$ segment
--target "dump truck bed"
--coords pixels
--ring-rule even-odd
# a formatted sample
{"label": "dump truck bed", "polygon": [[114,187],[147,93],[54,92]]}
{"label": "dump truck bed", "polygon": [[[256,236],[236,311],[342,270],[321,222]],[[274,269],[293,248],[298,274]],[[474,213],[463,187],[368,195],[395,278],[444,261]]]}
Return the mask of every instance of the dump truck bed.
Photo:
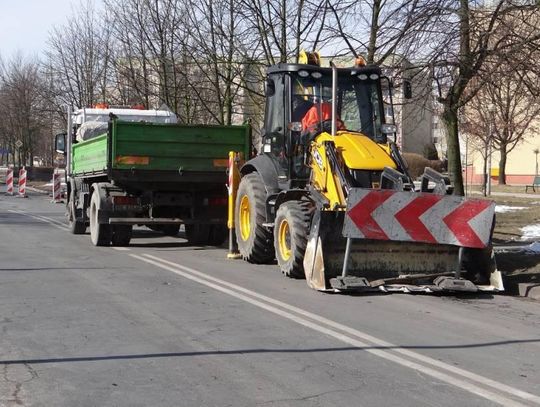
{"label": "dump truck bed", "polygon": [[125,122],[113,120],[107,133],[73,145],[72,174],[76,176],[102,176],[107,175],[110,180],[122,183],[156,183],[189,182],[193,183],[217,181],[221,182],[227,167],[229,151],[241,151],[247,158],[250,147],[250,126],[224,126],[202,125],[160,124],[133,122]]}

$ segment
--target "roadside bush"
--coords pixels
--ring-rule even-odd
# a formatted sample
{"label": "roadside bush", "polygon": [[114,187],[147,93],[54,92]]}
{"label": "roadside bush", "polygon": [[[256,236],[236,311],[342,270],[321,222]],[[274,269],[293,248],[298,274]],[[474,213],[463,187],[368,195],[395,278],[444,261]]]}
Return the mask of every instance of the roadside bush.
{"label": "roadside bush", "polygon": [[402,154],[406,161],[408,165],[408,169],[409,173],[413,179],[415,179],[422,175],[424,172],[425,167],[429,167],[437,171],[441,172],[444,170],[443,166],[443,162],[440,160],[429,160],[423,157],[422,155],[413,153],[404,153]]}

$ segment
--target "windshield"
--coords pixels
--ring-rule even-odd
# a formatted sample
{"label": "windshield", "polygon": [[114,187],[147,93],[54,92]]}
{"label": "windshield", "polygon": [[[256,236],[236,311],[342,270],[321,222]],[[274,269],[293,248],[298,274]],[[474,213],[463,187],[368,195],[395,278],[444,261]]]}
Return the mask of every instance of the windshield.
{"label": "windshield", "polygon": [[[359,132],[377,141],[381,136],[380,131],[383,111],[378,84],[378,80],[360,79],[356,76],[343,76],[338,78],[337,100],[338,130],[348,130],[354,132]],[[331,120],[332,86],[332,76],[324,76],[317,79],[310,76],[304,77],[293,75],[292,81],[293,85],[292,94],[292,122],[302,122],[303,130],[307,130],[317,121]]]}

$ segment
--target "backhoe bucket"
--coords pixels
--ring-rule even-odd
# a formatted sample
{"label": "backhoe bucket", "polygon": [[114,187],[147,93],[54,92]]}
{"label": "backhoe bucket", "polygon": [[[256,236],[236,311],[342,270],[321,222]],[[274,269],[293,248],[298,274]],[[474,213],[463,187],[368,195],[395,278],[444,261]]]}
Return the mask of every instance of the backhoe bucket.
{"label": "backhoe bucket", "polygon": [[[501,273],[497,271],[492,249],[490,244],[494,209],[488,201],[471,200],[460,197],[404,192],[358,189],[352,189],[347,211],[329,211],[319,210],[315,212],[304,258],[304,268],[308,286],[319,291],[353,291],[454,292],[503,291]],[[438,225],[434,221],[441,213],[442,219]],[[418,219],[422,220],[423,230],[417,223]],[[469,225],[469,230],[464,226],[459,222]],[[456,232],[444,235],[448,230]]]}

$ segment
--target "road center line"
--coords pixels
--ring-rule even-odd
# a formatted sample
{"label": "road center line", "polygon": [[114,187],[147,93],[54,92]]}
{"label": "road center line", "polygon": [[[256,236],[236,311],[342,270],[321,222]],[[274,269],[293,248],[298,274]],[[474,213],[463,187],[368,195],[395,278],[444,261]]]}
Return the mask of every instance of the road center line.
{"label": "road center line", "polygon": [[418,361],[447,371],[492,388],[498,391],[503,391],[512,395],[540,404],[540,397],[515,388],[463,369],[418,353],[407,349],[401,349],[396,345],[355,329],[294,306],[245,288],[214,277],[182,265],[165,260],[149,254],[143,254],[147,257],[175,267],[179,267],[186,271],[222,285],[227,286],[231,288],[298,314],[348,334],[369,342],[377,346],[391,348],[393,352],[401,354]]}
{"label": "road center line", "polygon": [[[258,293],[213,277],[199,271],[147,254],[141,256],[130,253],[131,257],[169,271],[188,279],[227,294],[295,322],[348,344],[362,349],[369,353],[398,364],[431,376],[442,381],[504,406],[522,406],[525,405],[497,393],[504,392],[540,404],[539,397],[461,369],[457,369],[468,375],[452,372],[464,378],[470,376],[483,379],[480,383],[494,389],[496,392],[486,389],[428,366],[414,362],[396,354],[390,350],[368,349],[373,343],[364,342],[320,324],[322,323],[334,327],[338,326],[349,329],[340,329],[352,335],[372,338],[371,342],[385,346],[395,346],[391,344],[345,326],[279,301],[270,298]],[[424,362],[430,358],[408,351],[407,356],[415,358]],[[291,311],[304,315],[317,321],[311,321],[299,315],[295,315]],[[444,362],[439,363],[444,367],[436,366],[451,372],[453,369],[447,369]],[[270,304],[272,303],[286,309],[281,309]],[[326,324],[325,320],[333,323]],[[436,364],[427,362],[427,364],[435,365]]]}

